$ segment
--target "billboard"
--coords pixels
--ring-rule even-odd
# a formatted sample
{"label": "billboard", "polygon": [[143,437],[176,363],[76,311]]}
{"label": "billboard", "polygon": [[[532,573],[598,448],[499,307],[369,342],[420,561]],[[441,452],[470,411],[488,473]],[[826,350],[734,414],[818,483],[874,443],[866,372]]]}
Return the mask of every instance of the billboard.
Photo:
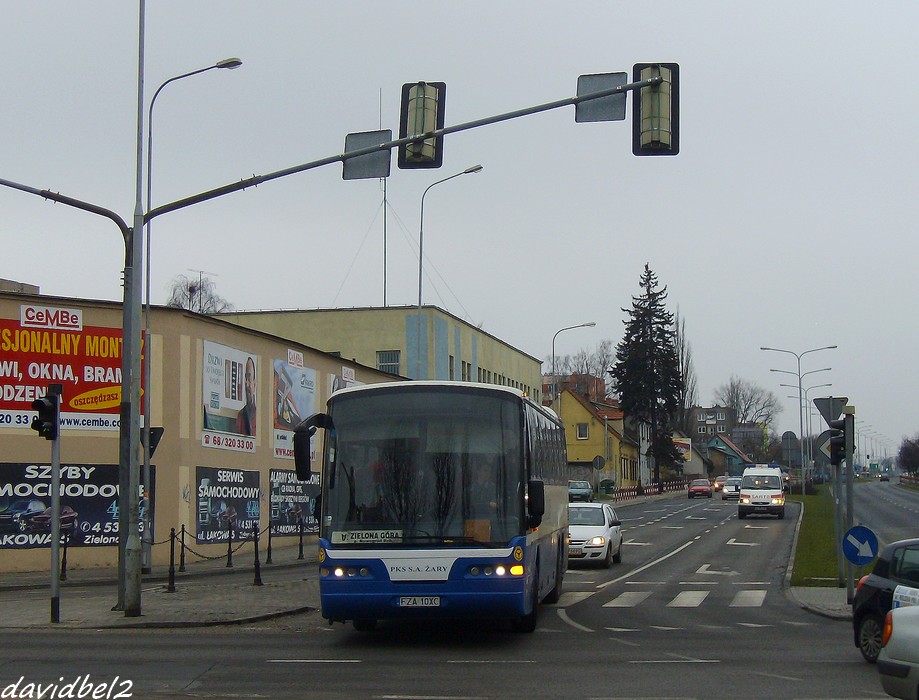
{"label": "billboard", "polygon": [[203,341],[203,417],[202,446],[245,452],[254,452],[257,432],[257,406],[259,371],[257,355],[209,341]]}
{"label": "billboard", "polygon": [[122,374],[122,328],[88,326],[83,323],[83,310],[22,303],[18,319],[0,318],[0,429],[29,427],[34,414],[30,404],[36,399],[44,396],[50,383],[62,383],[61,430],[82,430],[115,431],[119,430]]}
{"label": "billboard", "polygon": [[270,527],[273,536],[286,535],[298,535],[301,518],[304,534],[316,534],[318,530],[317,514],[315,507],[319,491],[318,474],[314,474],[309,482],[297,481],[296,473],[291,470],[279,470],[271,469],[269,473],[270,487]]}
{"label": "billboard", "polygon": [[[119,504],[118,465],[81,464],[67,463],[60,466],[61,533],[68,537],[69,546],[118,546]],[[51,547],[50,522],[52,466],[47,464],[0,463],[0,549],[15,549]],[[150,506],[150,523],[154,525],[155,481],[155,467],[151,466],[151,479],[150,502],[145,498],[143,484],[139,490],[139,531],[143,531],[144,512]]]}
{"label": "billboard", "polygon": [[259,526],[260,504],[259,472],[246,470],[197,466],[196,471],[196,543],[226,542],[232,530],[234,540],[240,537],[250,537],[254,527]]}
{"label": "billboard", "polygon": [[304,353],[288,349],[287,359],[274,359],[273,364],[273,423],[274,457],[293,460],[293,429],[299,422],[317,411],[317,371],[304,367]]}

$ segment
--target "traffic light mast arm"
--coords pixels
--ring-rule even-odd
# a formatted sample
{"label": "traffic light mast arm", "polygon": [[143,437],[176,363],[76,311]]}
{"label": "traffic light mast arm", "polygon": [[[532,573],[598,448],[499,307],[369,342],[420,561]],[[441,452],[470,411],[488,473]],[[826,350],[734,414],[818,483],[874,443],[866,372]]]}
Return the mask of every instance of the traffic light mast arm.
{"label": "traffic light mast arm", "polygon": [[417,134],[305,163],[263,175],[254,176],[157,207],[147,212],[144,216],[145,223],[161,215],[286,176],[357,157],[368,155],[384,150],[389,150],[421,140],[467,130],[583,102],[656,85],[663,83],[663,78],[657,76],[652,78],[622,85],[600,91],[563,99],[539,105],[446,127],[422,134]]}

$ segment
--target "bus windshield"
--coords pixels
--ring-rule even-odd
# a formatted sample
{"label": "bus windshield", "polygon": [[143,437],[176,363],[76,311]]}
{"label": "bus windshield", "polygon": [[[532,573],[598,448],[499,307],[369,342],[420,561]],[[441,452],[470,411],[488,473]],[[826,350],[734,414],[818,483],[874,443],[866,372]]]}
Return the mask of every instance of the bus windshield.
{"label": "bus windshield", "polygon": [[373,393],[345,393],[333,398],[329,408],[334,426],[327,436],[325,508],[321,534],[334,546],[425,546],[436,545],[505,546],[510,539],[525,532],[524,501],[525,469],[522,446],[522,414],[519,399],[474,391],[445,393],[436,389],[418,390],[407,391],[396,390]]}

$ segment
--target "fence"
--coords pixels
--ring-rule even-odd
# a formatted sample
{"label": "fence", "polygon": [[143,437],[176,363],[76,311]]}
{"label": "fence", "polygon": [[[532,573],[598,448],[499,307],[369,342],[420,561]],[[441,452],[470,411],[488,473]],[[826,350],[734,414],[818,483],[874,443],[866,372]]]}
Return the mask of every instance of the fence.
{"label": "fence", "polygon": [[612,496],[614,501],[618,502],[635,499],[640,497],[680,491],[686,491],[688,482],[684,480],[679,481],[666,481],[658,483],[651,483],[647,487],[639,486],[634,487],[618,488],[613,491]]}

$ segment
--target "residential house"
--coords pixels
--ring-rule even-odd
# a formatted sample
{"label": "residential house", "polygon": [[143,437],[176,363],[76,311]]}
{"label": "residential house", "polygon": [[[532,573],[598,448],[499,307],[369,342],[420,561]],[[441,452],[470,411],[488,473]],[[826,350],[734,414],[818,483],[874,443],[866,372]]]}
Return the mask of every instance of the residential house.
{"label": "residential house", "polygon": [[624,425],[624,416],[617,406],[610,403],[592,402],[580,394],[565,388],[559,396],[558,412],[565,426],[570,478],[588,479],[596,488],[601,482],[609,480],[617,487],[628,487],[637,485],[641,476],[639,469],[639,443],[634,435],[629,434]]}
{"label": "residential house", "polygon": [[713,466],[712,476],[725,475],[738,476],[742,474],[744,466],[752,462],[752,458],[748,455],[726,435],[715,435],[707,442],[708,456]]}

